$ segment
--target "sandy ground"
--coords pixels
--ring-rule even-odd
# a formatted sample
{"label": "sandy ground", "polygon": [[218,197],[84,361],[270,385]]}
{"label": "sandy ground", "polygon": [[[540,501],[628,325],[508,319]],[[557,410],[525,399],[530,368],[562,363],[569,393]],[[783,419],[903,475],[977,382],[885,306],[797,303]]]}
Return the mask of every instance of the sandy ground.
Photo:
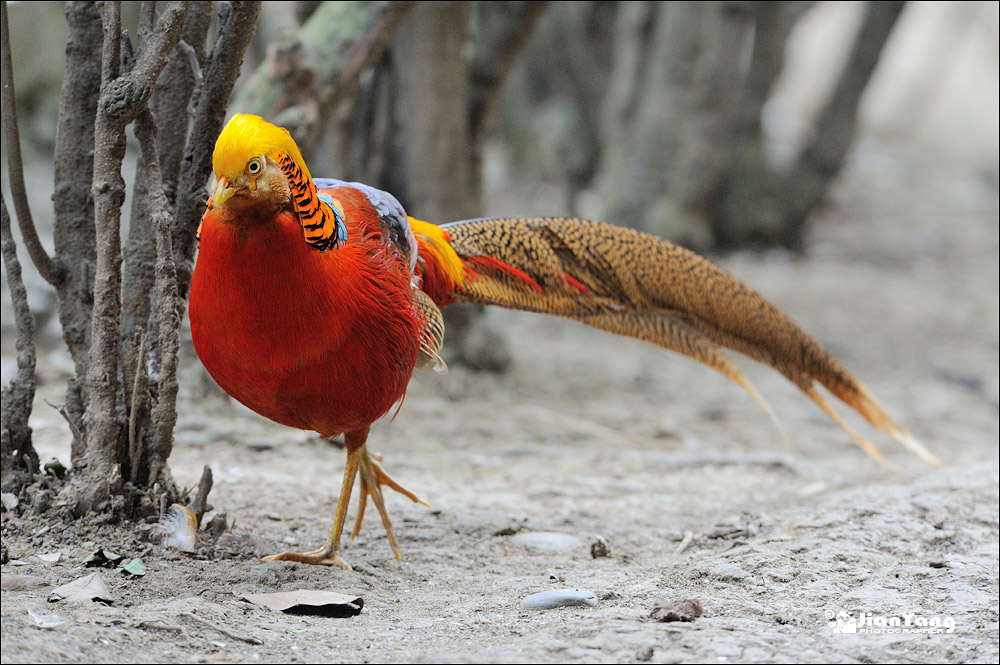
{"label": "sandy ground", "polygon": [[[724,258],[724,266],[773,300],[838,355],[948,466],[931,468],[852,417],[851,422],[877,441],[900,472],[878,466],[806,398],[769,369],[744,362],[748,373],[782,418],[795,444],[794,456],[750,398],[707,369],[653,347],[544,317],[493,311],[488,320],[502,330],[515,356],[514,368],[501,377],[462,370],[416,375],[398,418],[375,425],[370,441],[395,477],[430,502],[430,509],[393,494],[387,499],[405,557],[396,563],[374,512],[345,554],[355,571],[259,562],[259,556],[288,548],[312,549],[326,538],[345,454],[328,443],[264,421],[219,395],[190,355],[185,362],[173,471],[180,485],[194,486],[205,463],[216,473],[211,502],[234,526],[217,548],[187,555],[150,543],[148,526],[61,522],[55,510],[37,517],[4,517],[3,540],[16,562],[3,566],[2,662],[289,662],[682,662],[994,662],[998,661],[998,245],[996,176],[938,164],[919,170],[902,156],[875,146],[873,159],[857,160],[816,225],[810,258],[740,255]],[[99,546],[143,559],[149,572],[139,579],[103,570],[114,605],[48,603],[52,588],[92,572],[81,564]],[[352,619],[291,615],[260,609],[234,593],[328,588],[362,596],[365,608]],[[33,425],[42,457],[69,458],[67,433],[61,419],[40,400],[60,401],[63,360],[49,354]],[[841,612],[878,621],[908,615],[954,626],[949,632],[835,632],[829,619]],[[519,610],[521,599],[535,592],[571,588],[591,590],[599,604],[537,611]],[[699,601],[704,614],[690,623],[659,623],[649,616],[658,604],[689,599]],[[603,537],[610,556],[592,558],[591,544]],[[37,558],[59,552],[57,564]]]}

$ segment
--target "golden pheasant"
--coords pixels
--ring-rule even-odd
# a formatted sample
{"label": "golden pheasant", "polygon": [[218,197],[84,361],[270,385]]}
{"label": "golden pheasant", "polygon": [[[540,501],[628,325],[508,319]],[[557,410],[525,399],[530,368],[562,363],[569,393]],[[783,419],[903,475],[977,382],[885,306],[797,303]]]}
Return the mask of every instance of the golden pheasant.
{"label": "golden pheasant", "polygon": [[190,289],[190,316],[194,347],[208,371],[225,391],[256,412],[287,426],[317,431],[323,437],[345,434],[347,462],[333,526],[323,549],[304,554],[287,552],[265,558],[350,567],[341,556],[340,542],[355,478],[360,471],[360,504],[352,534],[359,531],[369,495],[375,503],[397,559],[401,555],[382,497],[383,484],[418,502],[417,496],[394,481],[366,451],[368,428],[402,398],[414,367],[439,366],[444,330],[441,309],[455,302],[486,304],[564,316],[610,332],[646,340],[707,364],[750,392],[766,411],[771,411],[723,349],[731,348],[774,367],[813,399],[870,454],[881,459],[878,447],[849,429],[814,388],[817,381],[878,428],[930,462],[936,459],[885,411],[844,367],[778,309],[720,268],[693,253],[648,234],[597,222],[553,217],[480,219],[437,226],[408,217],[392,195],[361,184],[312,178],[290,133],[255,116],[237,114],[220,134],[212,159],[216,180],[200,229],[200,249]]}

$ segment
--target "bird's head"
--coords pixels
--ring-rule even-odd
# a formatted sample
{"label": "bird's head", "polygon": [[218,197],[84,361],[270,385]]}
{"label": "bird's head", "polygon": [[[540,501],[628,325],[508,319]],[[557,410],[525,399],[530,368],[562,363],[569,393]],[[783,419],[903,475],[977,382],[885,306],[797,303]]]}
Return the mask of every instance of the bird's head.
{"label": "bird's head", "polygon": [[218,138],[213,155],[213,164],[216,180],[208,206],[233,212],[236,219],[265,219],[284,209],[294,213],[301,226],[305,242],[320,251],[344,245],[348,239],[342,204],[328,195],[318,193],[300,151],[287,130],[272,124],[255,115],[237,114],[228,123]]}
{"label": "bird's head", "polygon": [[209,205],[241,212],[249,209],[271,212],[288,204],[291,198],[289,181],[291,176],[310,178],[308,169],[296,144],[287,130],[272,124],[255,115],[237,114],[228,123],[217,140],[213,155],[213,167],[216,179]]}

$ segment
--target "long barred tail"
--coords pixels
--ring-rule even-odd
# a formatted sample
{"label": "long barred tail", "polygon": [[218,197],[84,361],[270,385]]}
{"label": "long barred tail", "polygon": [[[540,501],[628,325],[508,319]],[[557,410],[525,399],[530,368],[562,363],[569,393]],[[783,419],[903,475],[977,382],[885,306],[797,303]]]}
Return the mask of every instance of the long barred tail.
{"label": "long barred tail", "polygon": [[[735,350],[774,367],[819,404],[866,452],[883,461],[879,448],[847,426],[813,387],[816,380],[879,429],[893,437],[915,454],[932,463],[941,463],[918,441],[886,413],[865,387],[817,342],[768,301],[716,265],[683,248],[636,230],[590,221],[556,218],[500,218],[458,222],[440,226],[465,269],[460,277],[452,272],[451,294],[442,293],[438,280],[435,301],[444,306],[450,300],[560,315],[614,333],[645,340],[690,357],[713,368],[749,391],[773,419],[773,413],[724,349]],[[426,253],[427,263],[439,263]]]}

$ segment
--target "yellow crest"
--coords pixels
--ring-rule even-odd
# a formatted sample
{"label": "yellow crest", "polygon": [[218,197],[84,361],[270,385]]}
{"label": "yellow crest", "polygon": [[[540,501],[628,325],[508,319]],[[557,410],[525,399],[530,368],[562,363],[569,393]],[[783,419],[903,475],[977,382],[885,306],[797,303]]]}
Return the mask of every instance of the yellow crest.
{"label": "yellow crest", "polygon": [[227,124],[217,140],[213,155],[213,168],[217,178],[224,177],[231,179],[243,171],[249,161],[254,157],[265,156],[275,159],[276,155],[283,152],[293,159],[308,179],[312,178],[296,144],[287,130],[266,121],[259,116],[247,114],[237,114]]}

